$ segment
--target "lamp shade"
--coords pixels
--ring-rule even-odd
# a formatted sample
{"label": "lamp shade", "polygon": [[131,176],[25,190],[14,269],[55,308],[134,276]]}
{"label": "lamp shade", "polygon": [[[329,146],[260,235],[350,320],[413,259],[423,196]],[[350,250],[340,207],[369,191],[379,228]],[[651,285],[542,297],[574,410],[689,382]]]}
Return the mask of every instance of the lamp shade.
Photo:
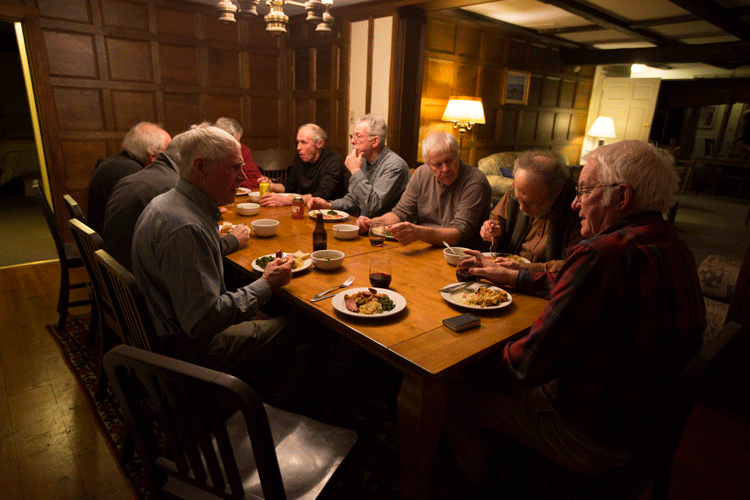
{"label": "lamp shade", "polygon": [[478,100],[451,99],[448,104],[442,117],[442,121],[448,121],[458,123],[459,125],[472,124],[484,124],[485,120],[482,102]]}
{"label": "lamp shade", "polygon": [[613,119],[609,117],[603,116],[599,116],[595,121],[587,133],[587,135],[593,136],[599,138],[615,138],[616,134]]}

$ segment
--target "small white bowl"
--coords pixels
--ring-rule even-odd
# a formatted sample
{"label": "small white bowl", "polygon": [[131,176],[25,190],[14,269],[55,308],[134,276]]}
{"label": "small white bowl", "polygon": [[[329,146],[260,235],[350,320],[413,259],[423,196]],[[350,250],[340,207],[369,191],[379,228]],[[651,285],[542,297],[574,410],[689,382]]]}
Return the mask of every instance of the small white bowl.
{"label": "small white bowl", "polygon": [[452,254],[446,247],[443,251],[444,256],[446,261],[451,265],[456,266],[462,257],[469,256],[463,252],[468,248],[460,247],[455,247],[455,246],[451,248],[453,248],[459,255]]}
{"label": "small white bowl", "polygon": [[343,240],[350,240],[356,238],[359,231],[359,226],[352,224],[337,224],[332,226],[334,237]]}
{"label": "small white bowl", "polygon": [[279,224],[279,220],[269,219],[259,219],[251,222],[251,226],[253,231],[257,236],[262,237],[269,237],[275,235]]}
{"label": "small white bowl", "polygon": [[312,261],[316,268],[323,270],[334,270],[341,266],[345,254],[343,252],[336,250],[319,250],[311,254]]}
{"label": "small white bowl", "polygon": [[256,203],[240,203],[236,205],[236,212],[241,215],[246,216],[250,216],[255,215],[259,213],[260,205]]}
{"label": "small white bowl", "polygon": [[249,193],[249,198],[251,202],[253,202],[258,203],[260,199],[260,195],[259,191],[253,191]]}

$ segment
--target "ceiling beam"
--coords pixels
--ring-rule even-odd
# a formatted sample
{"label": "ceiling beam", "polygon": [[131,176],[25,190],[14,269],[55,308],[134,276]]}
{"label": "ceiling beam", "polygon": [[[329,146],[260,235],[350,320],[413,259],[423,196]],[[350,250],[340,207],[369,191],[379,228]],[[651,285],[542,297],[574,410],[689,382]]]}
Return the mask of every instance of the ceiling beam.
{"label": "ceiling beam", "polygon": [[622,64],[635,64],[702,63],[730,68],[748,64],[750,60],[750,41],[740,41],[738,42],[725,42],[705,44],[644,48],[626,49],[593,50],[567,49],[562,51],[562,58],[565,65],[599,65]]}
{"label": "ceiling beam", "polygon": [[712,0],[668,0],[672,3],[694,14],[742,40],[750,40],[750,25],[739,18],[736,14],[720,5]]}

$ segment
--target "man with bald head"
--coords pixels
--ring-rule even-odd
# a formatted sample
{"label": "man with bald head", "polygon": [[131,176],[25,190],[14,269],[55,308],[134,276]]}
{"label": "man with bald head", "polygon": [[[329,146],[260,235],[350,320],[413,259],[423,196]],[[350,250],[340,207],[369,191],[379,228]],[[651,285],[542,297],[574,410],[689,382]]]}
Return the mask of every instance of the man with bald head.
{"label": "man with bald head", "polygon": [[575,194],[576,182],[571,178],[569,168],[561,162],[558,156],[548,151],[526,151],[514,163],[514,183],[490,214],[489,220],[485,221],[480,231],[481,238],[492,243],[492,250],[496,252],[514,254],[528,259],[532,264],[521,264],[510,259],[498,258],[509,267],[540,271],[555,271],[560,268],[568,249],[581,241],[579,218],[570,206]]}

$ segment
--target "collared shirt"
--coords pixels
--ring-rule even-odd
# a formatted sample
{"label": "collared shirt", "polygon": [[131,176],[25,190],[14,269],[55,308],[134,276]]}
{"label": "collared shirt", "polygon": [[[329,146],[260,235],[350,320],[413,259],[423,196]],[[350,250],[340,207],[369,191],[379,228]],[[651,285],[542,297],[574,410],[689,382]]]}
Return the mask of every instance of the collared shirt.
{"label": "collared shirt", "polygon": [[253,319],[259,307],[271,299],[271,290],[265,280],[260,279],[233,292],[227,291],[224,281],[222,256],[220,248],[218,222],[220,215],[218,208],[198,188],[181,178],[175,188],[153,199],[141,214],[135,229],[133,245],[133,273],[149,307],[157,333],[161,338],[184,334],[196,339],[214,335],[232,325]]}
{"label": "collared shirt", "polygon": [[374,161],[370,165],[363,156],[360,170],[353,174],[350,179],[348,192],[343,198],[332,201],[332,208],[372,218],[388,212],[395,206],[405,189],[409,180],[409,169],[405,161],[388,148],[384,146]]}
{"label": "collared shirt", "polygon": [[610,445],[631,449],[647,422],[653,406],[667,394],[685,366],[698,351],[705,326],[705,309],[692,253],[659,213],[639,213],[619,221],[602,233],[575,246],[558,273],[519,272],[517,289],[551,299],[526,336],[505,346],[498,366],[500,378],[523,388],[541,386],[556,410],[569,425]]}
{"label": "collared shirt", "polygon": [[478,249],[482,241],[479,235],[479,229],[482,223],[489,215],[491,199],[491,188],[485,175],[475,167],[469,166],[459,159],[459,170],[457,179],[448,187],[438,182],[428,165],[424,164],[416,170],[393,212],[402,221],[406,221],[429,227],[456,228],[461,236],[457,245]]}
{"label": "collared shirt", "polygon": [[87,224],[99,234],[103,233],[106,206],[112,191],[120,179],[144,169],[143,165],[131,154],[124,150],[119,153],[98,161],[97,165],[88,187]]}

